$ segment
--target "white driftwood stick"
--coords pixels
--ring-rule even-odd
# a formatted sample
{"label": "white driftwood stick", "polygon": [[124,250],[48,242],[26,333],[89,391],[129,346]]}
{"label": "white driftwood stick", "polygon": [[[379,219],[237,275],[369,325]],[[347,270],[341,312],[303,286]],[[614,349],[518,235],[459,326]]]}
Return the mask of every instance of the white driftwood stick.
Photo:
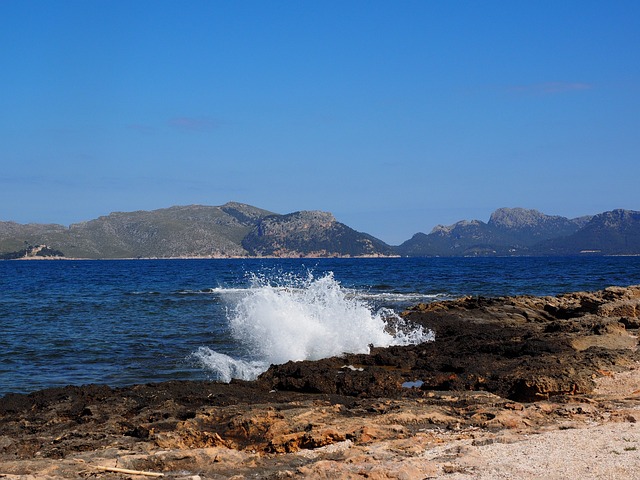
{"label": "white driftwood stick", "polygon": [[127,469],[115,467],[97,466],[93,466],[97,469],[104,471],[129,474],[136,475],[141,475],[153,477],[162,477],[165,475],[162,473],[150,472],[134,470]]}

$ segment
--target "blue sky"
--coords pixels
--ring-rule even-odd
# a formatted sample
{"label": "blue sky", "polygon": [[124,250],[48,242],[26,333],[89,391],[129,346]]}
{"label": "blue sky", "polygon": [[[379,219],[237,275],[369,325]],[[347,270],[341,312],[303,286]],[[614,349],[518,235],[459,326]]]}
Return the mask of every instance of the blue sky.
{"label": "blue sky", "polygon": [[0,0],[0,220],[69,224],[117,211],[148,210],[186,204],[220,205],[235,200],[279,213],[307,210],[331,211],[339,221],[395,245],[435,226],[465,219],[487,220],[498,207],[532,207],[548,214],[574,217],[619,208],[640,210],[640,1],[616,1],[236,1]]}

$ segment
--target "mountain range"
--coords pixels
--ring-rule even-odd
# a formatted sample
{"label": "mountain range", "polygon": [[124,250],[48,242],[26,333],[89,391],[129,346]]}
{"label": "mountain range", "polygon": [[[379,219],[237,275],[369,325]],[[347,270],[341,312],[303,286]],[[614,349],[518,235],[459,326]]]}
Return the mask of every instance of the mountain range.
{"label": "mountain range", "polygon": [[487,223],[477,220],[464,220],[449,226],[437,225],[429,234],[418,233],[400,245],[392,246],[368,234],[359,232],[336,220],[332,213],[317,211],[301,211],[283,215],[241,203],[232,202],[219,206],[178,206],[150,211],[116,212],[88,221],[65,226],[56,224],[20,224],[13,222],[0,222],[0,258],[57,257],[103,259],[109,258],[244,257],[289,257],[436,256],[497,256],[640,255],[640,212],[620,209],[575,219],[546,215],[536,210],[518,208],[500,208],[493,213]]}

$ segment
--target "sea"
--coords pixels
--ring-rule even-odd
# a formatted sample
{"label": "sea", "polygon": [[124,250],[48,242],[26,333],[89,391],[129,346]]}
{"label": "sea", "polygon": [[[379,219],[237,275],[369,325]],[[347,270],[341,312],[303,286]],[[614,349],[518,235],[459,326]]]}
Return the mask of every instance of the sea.
{"label": "sea", "polygon": [[404,322],[398,313],[417,303],[459,298],[463,296],[554,295],[574,291],[593,291],[615,285],[622,286],[640,284],[640,257],[636,256],[586,257],[430,258],[86,260],[0,261],[0,396],[68,385],[105,384],[114,387],[171,380],[209,380],[254,379],[272,364],[338,355],[344,352],[368,352],[371,346],[399,345],[438,340],[431,331]]}

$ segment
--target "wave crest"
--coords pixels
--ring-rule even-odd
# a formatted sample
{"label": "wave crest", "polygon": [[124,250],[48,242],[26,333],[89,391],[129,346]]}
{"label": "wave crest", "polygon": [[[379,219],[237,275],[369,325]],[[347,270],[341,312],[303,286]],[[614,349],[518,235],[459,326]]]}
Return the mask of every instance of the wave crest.
{"label": "wave crest", "polygon": [[241,293],[234,291],[222,296],[228,304],[227,317],[231,334],[246,353],[246,358],[238,360],[205,347],[198,349],[193,355],[203,367],[210,371],[217,380],[228,381],[232,378],[254,379],[272,364],[280,364],[288,361],[313,360],[349,353],[368,353],[371,346],[382,346],[415,344],[434,340],[433,332],[418,326],[409,325],[391,309],[382,309],[374,312],[370,306],[341,287],[331,272],[317,279],[310,272],[305,278],[289,275],[272,279],[264,276],[252,275],[250,288]]}

